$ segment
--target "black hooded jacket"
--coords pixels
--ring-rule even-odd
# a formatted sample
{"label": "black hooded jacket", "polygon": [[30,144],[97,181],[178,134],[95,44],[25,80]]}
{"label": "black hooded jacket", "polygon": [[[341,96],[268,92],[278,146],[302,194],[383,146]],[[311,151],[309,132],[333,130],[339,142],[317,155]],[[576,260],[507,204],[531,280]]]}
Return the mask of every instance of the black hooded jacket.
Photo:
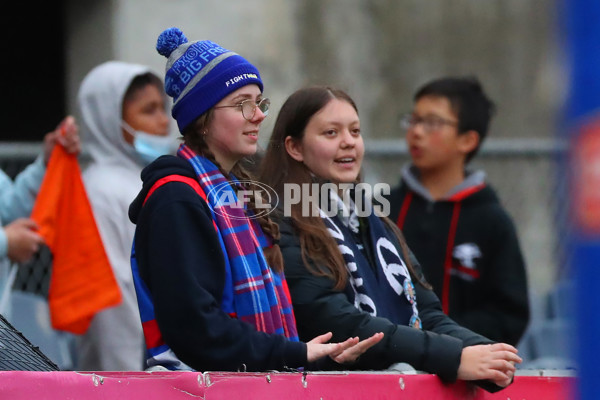
{"label": "black hooded jacket", "polygon": [[287,367],[296,368],[306,365],[307,350],[305,343],[288,341],[284,336],[258,332],[252,325],[229,316],[220,308],[225,282],[225,261],[208,205],[187,182],[169,182],[159,187],[146,199],[149,190],[155,182],[164,177],[175,174],[190,178],[197,179],[193,168],[189,162],[174,156],[162,156],[142,171],[143,188],[130,207],[129,214],[131,221],[136,224],[135,249],[140,275],[150,292],[154,303],[156,320],[164,340],[182,362],[199,371],[215,370],[234,371],[241,369],[252,371],[283,370]]}
{"label": "black hooded jacket", "polygon": [[456,322],[495,341],[516,345],[525,331],[529,318],[528,286],[524,262],[513,222],[501,205],[494,191],[484,180],[485,175],[481,172],[470,173],[463,183],[442,200],[434,201],[426,190],[420,183],[414,170],[408,167],[403,170],[401,184],[392,191],[388,198],[390,202],[390,218],[398,224],[405,236],[406,240],[422,267],[426,278],[440,299],[444,310]]}

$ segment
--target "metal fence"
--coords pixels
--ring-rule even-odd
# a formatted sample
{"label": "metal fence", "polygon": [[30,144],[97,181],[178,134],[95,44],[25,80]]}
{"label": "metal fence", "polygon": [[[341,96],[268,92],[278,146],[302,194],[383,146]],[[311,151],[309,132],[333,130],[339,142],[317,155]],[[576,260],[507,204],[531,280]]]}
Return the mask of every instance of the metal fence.
{"label": "metal fence", "polygon": [[[485,170],[489,181],[496,190],[503,204],[513,218],[516,225],[527,266],[530,285],[533,292],[543,296],[555,283],[557,275],[563,267],[563,244],[560,240],[560,232],[566,213],[567,196],[557,181],[562,156],[566,153],[567,144],[558,140],[524,138],[520,139],[488,139],[472,163],[471,168]],[[365,180],[370,183],[385,182],[393,186],[398,183],[402,166],[410,161],[404,140],[370,140],[365,143],[366,153],[364,167]],[[13,177],[34,159],[40,152],[42,147],[40,143],[27,143],[5,142],[0,145],[0,168]],[[44,250],[34,262],[38,264],[48,263],[51,257]],[[32,275],[30,280],[39,280],[42,275],[39,270],[24,268],[23,270]],[[47,291],[47,284],[30,284],[30,290]],[[25,273],[21,272],[17,283],[24,281]]]}
{"label": "metal fence", "polygon": [[[549,318],[548,312],[558,275],[563,269],[564,254],[560,231],[564,227],[567,204],[566,192],[558,182],[559,169],[567,149],[566,143],[556,140],[528,139],[493,140],[489,139],[469,168],[486,170],[489,182],[496,190],[502,203],[514,220],[527,266],[532,310],[532,324],[521,346],[524,358],[528,357],[526,347],[540,346],[540,338],[559,338],[545,347],[552,350],[538,350],[528,358],[533,358],[551,354],[561,345],[551,344],[564,342],[564,330],[549,330],[552,335],[545,333],[549,324],[566,323],[562,320],[558,321]],[[372,140],[365,143],[366,151],[364,167],[364,179],[370,183],[387,183],[393,186],[398,183],[402,166],[410,161],[406,146],[402,140]],[[43,248],[33,260],[19,269],[14,289],[47,296],[49,286],[52,257],[47,247]],[[42,146],[36,143],[3,143],[0,147],[0,168],[13,177],[36,158]],[[557,365],[564,367],[565,360],[560,358]],[[567,350],[563,348],[561,354],[566,354]],[[547,364],[539,364],[546,368]],[[533,345],[526,346],[530,341]]]}

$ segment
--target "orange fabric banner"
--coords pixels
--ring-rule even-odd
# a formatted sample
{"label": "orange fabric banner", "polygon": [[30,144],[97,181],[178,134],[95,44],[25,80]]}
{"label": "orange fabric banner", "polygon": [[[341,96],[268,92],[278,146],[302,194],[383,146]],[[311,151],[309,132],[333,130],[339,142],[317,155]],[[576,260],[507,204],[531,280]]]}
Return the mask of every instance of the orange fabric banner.
{"label": "orange fabric banner", "polygon": [[53,256],[52,272],[49,291],[49,305],[52,324],[54,328],[78,334],[82,334],[86,332],[95,313],[104,308],[120,304],[121,294],[103,245],[81,177],[81,173],[76,156],[66,152],[62,146],[56,145],[53,150],[47,168],[31,217],[39,226],[39,232],[52,252]]}

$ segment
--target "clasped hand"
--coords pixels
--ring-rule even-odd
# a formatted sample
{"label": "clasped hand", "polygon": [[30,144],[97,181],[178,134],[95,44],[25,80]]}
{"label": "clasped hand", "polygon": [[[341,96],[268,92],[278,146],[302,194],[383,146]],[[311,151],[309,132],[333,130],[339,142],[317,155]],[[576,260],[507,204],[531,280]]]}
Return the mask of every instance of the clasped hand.
{"label": "clasped hand", "polygon": [[460,365],[458,371],[458,378],[464,380],[489,380],[501,387],[506,387],[511,383],[516,369],[515,364],[523,361],[517,354],[518,350],[510,344],[500,343],[486,345],[477,345],[465,347],[462,352]]}

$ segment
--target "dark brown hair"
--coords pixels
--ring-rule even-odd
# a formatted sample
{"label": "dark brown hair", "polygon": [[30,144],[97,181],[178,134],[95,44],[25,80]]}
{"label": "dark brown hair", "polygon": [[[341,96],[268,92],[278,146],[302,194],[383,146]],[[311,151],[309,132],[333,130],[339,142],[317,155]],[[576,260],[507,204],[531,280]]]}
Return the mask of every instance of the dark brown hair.
{"label": "dark brown hair", "polygon": [[[270,186],[281,196],[284,192],[284,183],[290,183],[301,184],[314,182],[314,177],[304,164],[293,159],[287,152],[285,148],[285,141],[288,136],[299,143],[303,138],[305,129],[312,117],[334,99],[346,101],[358,112],[356,104],[346,92],[329,86],[313,86],[297,90],[291,95],[282,106],[275,123],[272,135],[265,153],[261,161],[258,177],[260,181]],[[299,236],[303,261],[310,272],[318,276],[326,276],[335,282],[334,288],[341,291],[347,284],[348,274],[344,260],[335,240],[328,232],[324,223],[319,216],[302,216],[302,204],[291,204],[291,218],[293,227]],[[390,221],[386,218],[382,217],[388,226],[392,227],[401,245],[405,261],[409,270],[419,283],[424,284],[414,273],[405,241],[399,229]]]}
{"label": "dark brown hair", "polygon": [[444,77],[436,79],[427,83],[417,90],[414,96],[415,102],[424,97],[437,97],[446,98],[450,103],[453,111],[456,115],[458,119],[458,132],[461,134],[473,130],[479,135],[479,141],[477,147],[465,156],[465,164],[469,162],[477,153],[487,135],[491,120],[496,111],[496,107],[494,103],[486,94],[479,80],[474,76],[467,76],[465,77]]}
{"label": "dark brown hair", "polygon": [[[253,180],[253,176],[245,165],[247,161],[243,159],[236,163],[229,173],[222,168],[209,148],[204,138],[207,132],[208,127],[214,116],[212,107],[205,113],[185,128],[183,132],[183,140],[185,144],[197,153],[205,157],[217,166],[223,175],[233,184],[231,175],[235,176],[239,181],[248,181]],[[283,272],[283,258],[278,243],[280,237],[279,228],[277,224],[271,220],[267,214],[262,213],[257,210],[254,200],[251,195],[248,199],[248,208],[255,216],[264,233],[272,239],[274,245],[263,249],[264,254],[268,264],[275,272]],[[238,184],[234,186],[234,190],[244,190],[243,184]]]}
{"label": "dark brown hair", "polygon": [[149,85],[154,85],[164,97],[164,86],[160,78],[151,72],[147,72],[142,74],[135,76],[129,85],[123,97],[123,106],[129,101],[136,95],[138,91],[144,88]]}

